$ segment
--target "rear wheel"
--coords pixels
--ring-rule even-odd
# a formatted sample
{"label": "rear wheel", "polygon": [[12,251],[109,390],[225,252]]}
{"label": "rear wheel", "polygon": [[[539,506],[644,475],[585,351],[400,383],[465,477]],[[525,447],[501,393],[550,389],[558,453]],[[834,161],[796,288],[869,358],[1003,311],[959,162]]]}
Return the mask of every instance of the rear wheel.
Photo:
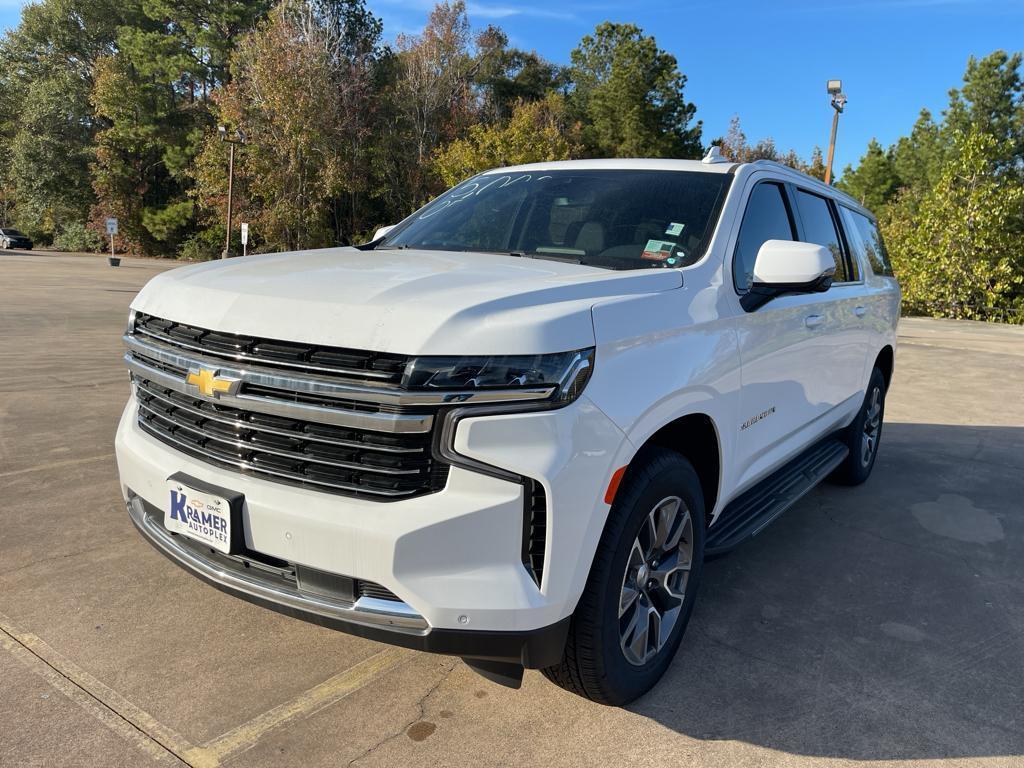
{"label": "rear wheel", "polygon": [[886,388],[885,377],[877,366],[872,372],[862,406],[854,420],[844,431],[843,440],[849,449],[849,454],[842,464],[830,475],[829,480],[844,485],[857,485],[863,483],[870,475],[875,462],[882,434]]}
{"label": "rear wheel", "polygon": [[651,449],[638,457],[619,490],[594,560],[589,579],[571,622],[567,643],[561,663],[543,672],[551,680],[570,691],[602,703],[616,705],[628,703],[651,688],[661,678],[675,654],[692,611],[702,567],[705,527],[704,501],[697,473],[682,456],[664,449]]}

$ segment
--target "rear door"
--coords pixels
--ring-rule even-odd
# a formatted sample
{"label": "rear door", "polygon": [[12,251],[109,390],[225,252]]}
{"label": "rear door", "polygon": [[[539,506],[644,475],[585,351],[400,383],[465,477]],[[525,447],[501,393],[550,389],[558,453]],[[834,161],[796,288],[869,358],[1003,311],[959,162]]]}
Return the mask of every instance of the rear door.
{"label": "rear door", "polygon": [[866,311],[862,269],[858,259],[851,254],[841,226],[839,209],[833,200],[797,186],[794,193],[801,231],[801,240],[825,246],[831,251],[836,263],[836,272],[832,287],[825,294],[817,294],[822,320],[819,336],[824,347],[813,363],[814,374],[811,378],[811,394],[822,406],[819,415],[824,415],[834,409],[839,410],[838,418],[844,418],[846,411],[859,405],[864,385],[864,365],[867,349]]}

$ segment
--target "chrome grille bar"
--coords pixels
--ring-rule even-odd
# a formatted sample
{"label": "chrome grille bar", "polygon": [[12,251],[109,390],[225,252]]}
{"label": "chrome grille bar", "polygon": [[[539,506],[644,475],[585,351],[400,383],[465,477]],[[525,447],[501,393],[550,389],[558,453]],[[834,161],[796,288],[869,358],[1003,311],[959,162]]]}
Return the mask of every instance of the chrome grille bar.
{"label": "chrome grille bar", "polygon": [[407,454],[424,453],[424,448],[395,446],[325,437],[304,432],[297,432],[275,428],[225,416],[220,413],[197,409],[166,397],[155,391],[143,380],[137,378],[136,385],[139,391],[168,405],[196,416],[235,428],[249,430],[284,437],[301,439],[306,441],[336,446],[378,451],[386,453]]}
{"label": "chrome grille bar", "polygon": [[427,407],[448,404],[525,401],[547,399],[553,392],[555,387],[525,387],[517,389],[450,391],[411,391],[382,386],[365,386],[314,376],[252,368],[235,368],[220,361],[200,355],[183,354],[177,350],[126,334],[123,339],[133,357],[140,357],[185,371],[200,367],[217,369],[225,376],[240,379],[243,384],[282,390],[287,393],[301,393],[345,400],[397,406],[416,406]]}
{"label": "chrome grille bar", "polygon": [[416,475],[422,472],[418,469],[399,469],[358,463],[338,461],[297,452],[283,451],[263,446],[255,447],[248,443],[217,435],[212,435],[186,423],[181,422],[163,413],[148,406],[143,402],[139,402],[139,408],[159,418],[171,422],[176,429],[182,429],[197,435],[201,438],[214,440],[219,443],[251,451],[256,449],[260,453],[332,467],[389,475]]}
{"label": "chrome grille bar", "polygon": [[354,380],[372,384],[398,383],[409,358],[404,355],[343,348],[318,344],[213,330],[158,317],[142,312],[133,312],[129,332],[144,335],[178,349],[206,354],[222,361],[227,360],[239,364],[274,367],[309,373],[322,373],[335,378]]}
{"label": "chrome grille bar", "polygon": [[384,380],[390,379],[393,374],[368,370],[324,366],[308,363],[295,363],[288,361],[276,360],[270,360],[242,353],[232,353],[192,344],[157,333],[145,328],[136,328],[136,333],[144,335],[172,346],[202,353],[203,355],[238,362],[268,365],[334,374]]}
{"label": "chrome grille bar", "polygon": [[185,453],[204,457],[216,464],[226,465],[258,475],[264,475],[294,481],[300,484],[310,484],[325,488],[386,497],[401,497],[415,494],[416,490],[383,489],[356,485],[320,481],[297,473],[285,472],[255,465],[251,463],[211,451],[199,449],[192,444],[158,432],[141,420],[140,427],[161,441],[172,443],[183,449]]}
{"label": "chrome grille bar", "polygon": [[[365,430],[404,434],[429,432],[434,418],[429,414],[411,414],[379,413],[345,410],[340,403],[338,407],[330,407],[243,394],[234,395],[220,394],[216,401],[230,407],[272,415]],[[164,371],[129,353],[125,355],[125,363],[133,374],[186,395],[195,395],[195,389],[186,383],[184,378]]]}

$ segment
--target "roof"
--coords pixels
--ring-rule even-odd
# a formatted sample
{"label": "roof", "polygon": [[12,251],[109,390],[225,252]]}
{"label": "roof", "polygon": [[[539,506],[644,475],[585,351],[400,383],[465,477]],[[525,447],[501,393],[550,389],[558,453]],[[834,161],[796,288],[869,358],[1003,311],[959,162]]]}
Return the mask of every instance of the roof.
{"label": "roof", "polygon": [[502,168],[492,169],[486,173],[535,172],[558,170],[650,170],[693,171],[717,173],[726,173],[737,164],[727,163],[706,164],[698,160],[661,159],[652,158],[611,158],[607,159],[590,159],[543,162]]}

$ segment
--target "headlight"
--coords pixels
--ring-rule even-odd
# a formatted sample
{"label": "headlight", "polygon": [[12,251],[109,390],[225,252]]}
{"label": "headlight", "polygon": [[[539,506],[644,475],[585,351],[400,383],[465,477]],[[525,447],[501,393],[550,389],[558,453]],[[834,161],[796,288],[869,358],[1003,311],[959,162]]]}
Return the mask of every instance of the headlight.
{"label": "headlight", "polygon": [[467,393],[483,390],[512,392],[523,389],[550,388],[552,402],[565,403],[577,399],[590,377],[593,368],[594,348],[567,352],[536,355],[453,357],[418,357],[410,361],[406,368],[402,383],[405,388],[415,391],[455,391]]}

